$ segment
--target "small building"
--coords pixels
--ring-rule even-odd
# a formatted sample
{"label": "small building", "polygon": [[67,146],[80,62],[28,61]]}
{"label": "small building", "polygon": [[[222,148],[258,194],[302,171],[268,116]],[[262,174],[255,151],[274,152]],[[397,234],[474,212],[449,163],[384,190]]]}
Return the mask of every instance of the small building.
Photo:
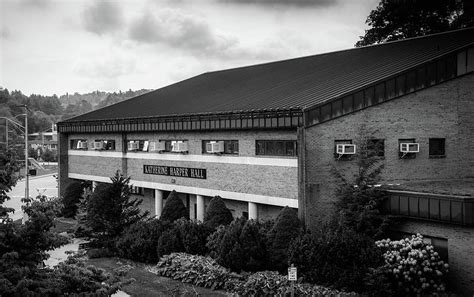
{"label": "small building", "polygon": [[474,292],[474,196],[474,72],[474,27],[444,33],[288,60],[206,73],[122,102],[59,123],[60,192],[71,178],[106,183],[117,169],[130,177],[137,195],[141,195],[146,208],[159,215],[168,192],[175,189],[189,208],[191,218],[202,219],[206,205],[212,196],[221,196],[234,215],[255,218],[274,217],[284,205],[296,208],[307,226],[312,227],[327,219],[334,210],[336,179],[332,173],[334,168],[349,177],[358,171],[356,155],[374,146],[383,165],[382,182],[391,185],[387,211],[406,218],[405,223],[394,228],[401,234],[421,233],[445,254],[451,264],[453,282],[462,293]]}

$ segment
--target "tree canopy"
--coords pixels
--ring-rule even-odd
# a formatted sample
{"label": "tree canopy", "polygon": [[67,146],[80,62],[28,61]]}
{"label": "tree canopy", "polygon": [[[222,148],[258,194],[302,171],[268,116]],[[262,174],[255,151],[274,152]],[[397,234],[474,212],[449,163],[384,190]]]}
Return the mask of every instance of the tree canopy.
{"label": "tree canopy", "polygon": [[371,11],[365,23],[370,27],[355,45],[357,47],[397,40],[407,38],[437,33],[462,28],[474,26],[474,2],[471,0],[382,0],[375,9]]}

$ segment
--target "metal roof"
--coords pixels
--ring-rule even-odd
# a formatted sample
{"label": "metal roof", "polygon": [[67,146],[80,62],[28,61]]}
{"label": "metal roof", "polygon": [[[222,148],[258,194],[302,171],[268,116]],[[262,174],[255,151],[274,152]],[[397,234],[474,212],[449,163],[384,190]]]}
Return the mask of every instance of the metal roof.
{"label": "metal roof", "polygon": [[281,61],[206,73],[188,79],[112,105],[69,119],[64,122],[160,117],[257,111],[305,109],[414,67],[467,46],[474,44],[474,28],[464,29],[370,46],[345,50]]}

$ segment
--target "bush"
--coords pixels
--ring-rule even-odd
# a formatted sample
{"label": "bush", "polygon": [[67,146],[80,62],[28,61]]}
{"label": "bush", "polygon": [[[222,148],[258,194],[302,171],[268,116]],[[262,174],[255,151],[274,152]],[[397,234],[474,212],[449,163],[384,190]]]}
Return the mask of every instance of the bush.
{"label": "bush", "polygon": [[[158,275],[168,277],[199,286],[214,289],[222,289],[232,293],[236,293],[240,296],[281,296],[290,295],[292,284],[288,281],[287,277],[274,272],[265,271],[256,273],[251,275],[239,275],[221,266],[212,258],[200,256],[195,256],[183,253],[173,253],[162,258],[156,266],[149,268],[149,271]],[[294,286],[296,296],[305,296],[336,295],[342,293],[324,287],[298,283]]]}
{"label": "bush", "polygon": [[376,244],[384,253],[385,265],[381,268],[390,279],[393,287],[400,295],[406,294],[419,295],[429,295],[437,293],[443,293],[446,289],[446,277],[449,270],[448,264],[441,260],[438,253],[434,251],[433,245],[423,243],[423,237],[419,234],[410,238],[406,238],[398,241],[392,241],[388,239],[377,241]]}
{"label": "bush", "polygon": [[305,281],[333,287],[339,289],[349,290],[361,292],[368,290],[365,284],[366,276],[372,268],[376,268],[382,265],[382,259],[380,251],[377,249],[373,240],[350,229],[344,229],[333,226],[328,226],[312,233],[308,231],[302,234],[293,240],[288,251],[288,256],[289,262],[295,265]]}
{"label": "bush", "polygon": [[244,278],[236,274],[232,273],[227,269],[219,265],[216,261],[211,258],[202,256],[185,254],[186,253],[174,253],[169,255],[162,257],[157,265],[149,269],[149,271],[158,275],[172,278],[184,282],[191,283],[198,286],[214,289],[225,289],[229,290],[236,282]]}
{"label": "bush", "polygon": [[267,265],[266,235],[266,230],[263,224],[252,220],[246,221],[243,217],[233,221],[230,225],[226,226],[221,225],[209,238],[207,245],[210,250],[210,255],[221,265],[237,272],[243,271],[256,271],[266,269]]}
{"label": "bush", "polygon": [[75,216],[78,208],[78,203],[79,203],[83,193],[84,189],[84,188],[81,182],[77,181],[72,181],[66,188],[64,193],[63,202],[64,205],[63,214],[64,217],[71,218]]}
{"label": "bush", "polygon": [[155,219],[152,220],[140,221],[128,227],[116,242],[116,246],[119,256],[140,262],[151,263],[156,263],[159,259],[157,254],[158,240],[165,230],[171,227],[168,222]]}
{"label": "bush", "polygon": [[269,271],[263,271],[261,272],[257,272],[251,275],[243,282],[237,282],[235,283],[233,292],[237,293],[240,296],[291,296],[292,288],[295,295],[298,296],[344,296],[341,292],[316,285],[298,283],[294,284],[288,280],[288,276],[281,275],[277,272]]}
{"label": "bush", "polygon": [[210,202],[206,210],[204,218],[204,223],[210,228],[214,229],[221,225],[227,225],[234,220],[231,212],[225,205],[223,199],[219,196],[215,196]]}
{"label": "bush", "polygon": [[169,229],[171,230],[164,231],[160,237],[158,241],[157,248],[157,256],[159,259],[166,255],[168,255],[172,253],[183,252],[184,252],[184,247],[182,243],[181,234],[177,233],[175,233],[173,229]]}
{"label": "bush", "polygon": [[272,229],[270,230],[268,238],[268,250],[270,258],[270,267],[275,270],[282,272],[286,270],[288,266],[288,262],[287,253],[289,245],[294,238],[296,238],[301,230],[301,225],[296,212],[292,209],[288,207],[284,207],[278,216]]}
{"label": "bush", "polygon": [[189,219],[189,213],[187,209],[180,198],[179,198],[177,193],[173,190],[169,195],[167,198],[167,200],[162,212],[160,219],[168,221],[173,222],[178,219],[182,218]]}
{"label": "bush", "polygon": [[198,221],[191,221],[181,218],[172,224],[166,232],[165,230],[158,240],[157,249],[157,254],[158,258],[171,253],[180,252],[185,252],[189,254],[198,254],[203,255],[207,253],[206,240],[211,230]]}

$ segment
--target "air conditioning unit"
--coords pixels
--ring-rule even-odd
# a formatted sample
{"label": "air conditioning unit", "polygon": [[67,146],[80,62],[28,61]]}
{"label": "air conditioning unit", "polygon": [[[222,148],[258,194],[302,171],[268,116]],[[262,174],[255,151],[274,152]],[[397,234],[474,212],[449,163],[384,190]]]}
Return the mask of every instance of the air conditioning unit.
{"label": "air conditioning unit", "polygon": [[149,151],[152,152],[158,152],[165,151],[165,142],[150,142],[149,147]]}
{"label": "air conditioning unit", "polygon": [[206,152],[209,153],[223,153],[224,151],[224,141],[219,141],[215,142],[211,142],[206,144]]}
{"label": "air conditioning unit", "polygon": [[187,152],[188,150],[188,144],[185,142],[175,142],[173,143],[172,144],[172,152]]}
{"label": "air conditioning unit", "polygon": [[403,153],[418,153],[419,151],[419,143],[400,143],[400,152]]}
{"label": "air conditioning unit", "polygon": [[87,149],[87,142],[85,141],[78,141],[77,145],[77,149]]}
{"label": "air conditioning unit", "polygon": [[135,151],[139,149],[139,143],[134,141],[130,141],[128,144],[127,149],[129,151]]}
{"label": "air conditioning unit", "polygon": [[337,144],[336,149],[336,153],[340,155],[351,155],[356,153],[356,145],[352,144]]}
{"label": "air conditioning unit", "polygon": [[103,141],[97,141],[93,142],[93,149],[96,150],[102,150],[104,149],[104,145]]}

